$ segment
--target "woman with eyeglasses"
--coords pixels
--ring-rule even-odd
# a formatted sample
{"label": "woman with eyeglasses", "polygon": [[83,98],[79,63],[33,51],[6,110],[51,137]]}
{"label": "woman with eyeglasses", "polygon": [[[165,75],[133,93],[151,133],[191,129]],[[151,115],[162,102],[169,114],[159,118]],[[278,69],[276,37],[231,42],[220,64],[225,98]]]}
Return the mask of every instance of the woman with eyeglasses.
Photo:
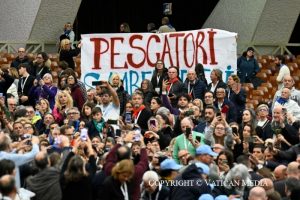
{"label": "woman with eyeglasses", "polygon": [[226,119],[221,116],[215,116],[209,128],[206,132],[205,134],[205,138],[206,142],[209,142],[211,146],[214,146],[216,144],[220,144],[224,146],[229,149],[231,149],[231,144],[233,143],[232,139],[233,140],[232,130],[230,126],[228,124],[226,120]]}
{"label": "woman with eyeglasses", "polygon": [[268,105],[264,104],[262,104],[257,107],[257,113],[258,119],[256,129],[256,134],[264,141],[269,138],[272,138],[273,136],[272,131],[271,122],[268,118],[269,114],[269,109]]}
{"label": "woman with eyeglasses", "polygon": [[234,167],[234,160],[233,153],[231,151],[227,150],[222,150],[218,155],[216,161],[217,167],[218,165],[219,177],[222,179],[224,179],[226,175],[229,171],[230,169]]}
{"label": "woman with eyeglasses", "polygon": [[155,69],[152,76],[151,81],[153,88],[156,92],[160,95],[162,91],[162,84],[163,80],[165,80],[168,76],[168,69],[166,68],[164,63],[163,60],[159,59],[156,63],[155,65]]}

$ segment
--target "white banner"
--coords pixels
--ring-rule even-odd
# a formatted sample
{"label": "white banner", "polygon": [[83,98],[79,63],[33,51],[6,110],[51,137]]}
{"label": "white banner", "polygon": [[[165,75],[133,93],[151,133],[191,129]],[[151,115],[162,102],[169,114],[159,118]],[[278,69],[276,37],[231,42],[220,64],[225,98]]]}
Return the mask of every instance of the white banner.
{"label": "white banner", "polygon": [[226,80],[231,73],[236,72],[237,52],[236,33],[215,29],[201,29],[199,30],[159,34],[145,33],[133,33],[103,34],[88,34],[82,35],[81,64],[81,80],[85,83],[87,87],[92,87],[92,81],[103,80],[108,80],[113,73],[119,73],[124,81],[124,88],[131,94],[136,88],[140,87],[141,81],[145,79],[151,79],[155,63],[159,58],[163,59],[166,67],[173,66],[178,66],[180,70],[180,78],[185,81],[187,71],[194,68],[197,63],[202,63],[204,67],[207,79],[210,80],[209,75],[212,69],[217,68],[223,70],[223,80]]}

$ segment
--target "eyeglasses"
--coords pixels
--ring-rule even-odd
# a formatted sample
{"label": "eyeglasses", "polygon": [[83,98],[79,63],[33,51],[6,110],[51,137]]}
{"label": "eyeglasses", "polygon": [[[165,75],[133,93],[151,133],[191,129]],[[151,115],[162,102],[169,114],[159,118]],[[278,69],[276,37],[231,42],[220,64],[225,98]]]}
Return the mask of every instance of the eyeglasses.
{"label": "eyeglasses", "polygon": [[18,53],[24,53],[26,51],[18,51]]}
{"label": "eyeglasses", "polygon": [[7,104],[10,106],[16,106],[18,104]]}
{"label": "eyeglasses", "polygon": [[34,113],[34,111],[27,111],[27,113],[31,113],[30,114]]}
{"label": "eyeglasses", "polygon": [[259,111],[269,111],[266,109],[259,109]]}
{"label": "eyeglasses", "polygon": [[185,154],[180,156],[179,159],[181,159],[189,155],[188,153]]}
{"label": "eyeglasses", "polygon": [[68,115],[75,115],[80,113],[77,112],[72,112],[68,113]]}
{"label": "eyeglasses", "polygon": [[30,126],[24,126],[24,128],[25,130],[32,129],[34,128]]}

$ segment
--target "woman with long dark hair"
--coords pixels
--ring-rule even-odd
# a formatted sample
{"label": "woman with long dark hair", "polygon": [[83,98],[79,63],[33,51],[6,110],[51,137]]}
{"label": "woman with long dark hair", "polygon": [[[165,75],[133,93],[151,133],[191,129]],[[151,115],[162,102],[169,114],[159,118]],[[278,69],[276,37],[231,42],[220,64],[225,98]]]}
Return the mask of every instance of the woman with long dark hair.
{"label": "woman with long dark hair", "polygon": [[162,83],[165,78],[167,78],[168,74],[167,72],[168,72],[167,68],[166,68],[164,63],[163,60],[159,59],[156,63],[155,65],[155,69],[152,76],[151,81],[153,88],[156,92],[160,95],[162,91]]}

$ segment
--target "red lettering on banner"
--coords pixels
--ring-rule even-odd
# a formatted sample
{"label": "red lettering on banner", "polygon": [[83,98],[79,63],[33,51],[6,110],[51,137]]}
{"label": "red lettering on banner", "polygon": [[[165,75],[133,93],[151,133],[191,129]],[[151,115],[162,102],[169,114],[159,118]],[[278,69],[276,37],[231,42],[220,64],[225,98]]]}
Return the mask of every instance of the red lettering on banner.
{"label": "red lettering on banner", "polygon": [[115,57],[116,55],[120,55],[120,53],[115,53],[115,44],[117,40],[121,41],[122,44],[124,40],[124,38],[120,37],[112,37],[111,40],[111,56],[110,54],[111,58],[111,69],[120,69],[124,68],[124,69],[128,68],[128,66],[126,62],[125,61],[125,65],[123,66],[115,66]]}
{"label": "red lettering on banner", "polygon": [[162,60],[166,61],[165,60],[165,54],[169,54],[170,65],[173,66],[173,63],[170,51],[170,47],[167,37],[167,35],[165,35],[164,48],[163,47]]}
{"label": "red lettering on banner", "polygon": [[214,36],[216,33],[217,32],[212,30],[214,29],[211,29],[211,31],[208,31],[209,37],[209,47],[211,60],[210,64],[213,65],[217,65],[218,63],[217,61],[216,63],[214,44]]}
{"label": "red lettering on banner", "polygon": [[175,37],[175,43],[176,59],[176,66],[179,66],[179,45],[178,43],[179,37],[184,37],[185,35],[185,33],[172,33],[168,36],[171,38],[171,37]]}
{"label": "red lettering on banner", "polygon": [[148,40],[146,48],[146,53],[147,61],[148,65],[154,67],[156,62],[160,57],[160,53],[156,53],[156,60],[153,64],[153,61],[152,63],[149,57],[149,48],[150,44],[149,46],[151,40],[154,39],[155,39],[155,40],[157,43],[161,41],[160,40],[159,36],[155,35],[151,35]]}
{"label": "red lettering on banner", "polygon": [[[196,49],[195,47],[196,52],[195,59],[196,63],[199,63],[198,59],[197,61],[198,57],[198,48],[201,48],[203,56],[202,64],[207,64],[207,54],[203,46],[202,45],[203,42],[205,38],[205,36],[204,32],[200,31],[199,31],[197,35],[196,42]],[[199,42],[200,37],[201,37],[201,41]]]}
{"label": "red lettering on banner", "polygon": [[[100,55],[106,53],[108,51],[109,45],[108,41],[102,38],[90,38],[90,41],[94,43],[94,67],[93,65],[92,69],[101,69],[100,66]],[[101,41],[105,42],[107,44],[107,48],[103,51],[101,51],[101,46],[102,48]]]}
{"label": "red lettering on banner", "polygon": [[[184,59],[185,65],[190,68],[194,65],[194,58],[195,54],[194,56],[195,50],[194,37],[192,33],[190,33],[186,35],[184,39],[184,50],[183,48]],[[191,42],[193,45],[193,56],[192,63],[190,64],[188,63],[187,54],[190,52],[187,50],[188,38],[190,36],[192,37],[191,41],[193,42]]]}
{"label": "red lettering on banner", "polygon": [[132,48],[137,49],[143,52],[144,56],[144,57],[142,61],[143,62],[138,63],[134,63],[133,60],[133,55],[132,53],[128,53],[127,58],[129,66],[130,65],[135,68],[139,68],[143,66],[145,62],[146,57],[146,53],[144,49],[138,46],[134,46],[133,43],[135,39],[143,40],[143,36],[141,35],[132,35],[129,40],[129,43]]}

